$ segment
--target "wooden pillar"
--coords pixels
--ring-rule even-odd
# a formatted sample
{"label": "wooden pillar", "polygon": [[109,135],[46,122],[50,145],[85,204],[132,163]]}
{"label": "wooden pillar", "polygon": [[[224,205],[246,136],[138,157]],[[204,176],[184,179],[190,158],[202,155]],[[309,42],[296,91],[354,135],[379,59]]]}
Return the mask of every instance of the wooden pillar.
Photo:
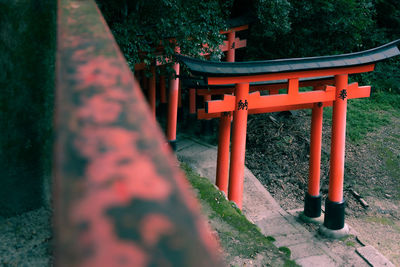
{"label": "wooden pillar", "polygon": [[196,89],[192,88],[190,89],[189,90],[189,113],[191,114],[195,114],[196,112]]}
{"label": "wooden pillar", "polygon": [[148,92],[149,102],[150,106],[152,115],[154,118],[155,120],[156,116],[156,78],[155,65],[151,66],[151,75],[152,75],[149,79],[149,94]]}
{"label": "wooden pillar", "polygon": [[244,173],[245,153],[248,107],[249,83],[241,83],[235,85],[235,91],[236,101],[234,114],[232,136],[232,141],[230,165],[229,176],[229,186],[228,195],[229,199],[235,202],[240,209],[242,208],[242,199],[243,191]]}
{"label": "wooden pillar", "polygon": [[[219,125],[218,148],[217,162],[216,183],[219,189],[227,194],[228,189],[229,175],[229,154],[230,136],[232,116],[231,112],[225,112],[221,114]],[[228,32],[228,48],[226,62],[235,62],[235,47],[234,49],[235,32]]]}
{"label": "wooden pillar", "polygon": [[348,74],[335,75],[336,91],[336,98],[333,104],[332,129],[331,146],[330,171],[328,199],[326,200],[325,207],[325,213],[324,226],[329,229],[334,230],[338,230],[344,228],[344,217],[345,203],[343,197],[344,168],[345,152],[346,123],[347,101],[347,92]]}
{"label": "wooden pillar", "polygon": [[219,127],[218,148],[217,163],[216,180],[216,184],[221,191],[228,195],[229,169],[229,154],[230,136],[231,120],[232,116],[231,112],[223,112],[221,115]]}
{"label": "wooden pillar", "polygon": [[308,190],[305,197],[304,215],[311,218],[316,218],[321,216],[321,206],[320,183],[320,175],[321,153],[322,132],[323,114],[323,110],[322,103],[314,103],[312,111],[311,131],[310,144],[309,176],[308,185]]}
{"label": "wooden pillar", "polygon": [[173,68],[176,74],[176,76],[175,76],[171,77],[169,85],[169,94],[168,109],[167,132],[167,139],[173,150],[177,149],[176,148],[176,140],[177,118],[178,103],[179,85],[179,79],[177,75],[179,75],[180,68],[178,63],[173,64]]}
{"label": "wooden pillar", "polygon": [[204,102],[211,101],[212,97],[211,99],[211,95],[204,95]]}
{"label": "wooden pillar", "polygon": [[[212,122],[210,118],[209,118],[202,121],[202,130],[201,130],[203,135],[210,135],[212,132]],[[211,101],[212,99],[211,95],[204,95],[204,106],[207,101]]]}

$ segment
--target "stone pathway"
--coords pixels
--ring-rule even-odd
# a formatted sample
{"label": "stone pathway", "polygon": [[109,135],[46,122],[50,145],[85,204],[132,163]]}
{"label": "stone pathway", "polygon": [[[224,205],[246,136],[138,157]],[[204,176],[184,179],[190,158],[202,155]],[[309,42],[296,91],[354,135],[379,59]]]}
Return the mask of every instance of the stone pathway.
{"label": "stone pathway", "polygon": [[[363,246],[359,244],[356,246],[347,245],[342,241],[333,240],[325,238],[318,234],[318,227],[308,227],[298,219],[301,210],[284,211],[265,188],[249,170],[245,167],[245,174],[243,204],[243,212],[247,218],[258,226],[264,235],[274,237],[276,241],[273,243],[278,247],[285,246],[291,250],[291,258],[298,264],[302,266],[395,266],[371,246]],[[177,155],[180,160],[190,165],[199,175],[209,178],[211,182],[215,183],[217,148],[190,137],[181,135],[177,144]],[[350,226],[350,234],[356,236],[358,235]]]}

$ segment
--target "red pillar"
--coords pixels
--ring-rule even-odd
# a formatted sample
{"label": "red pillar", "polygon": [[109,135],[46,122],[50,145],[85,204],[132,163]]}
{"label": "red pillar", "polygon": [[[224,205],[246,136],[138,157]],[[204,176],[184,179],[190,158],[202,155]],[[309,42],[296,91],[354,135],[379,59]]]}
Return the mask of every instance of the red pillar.
{"label": "red pillar", "polygon": [[[229,155],[230,135],[232,115],[230,111],[225,113],[222,113],[219,124],[218,148],[217,165],[216,180],[216,184],[220,190],[225,192],[226,195],[228,190],[229,174]],[[235,32],[228,32],[228,48],[226,62],[235,62],[235,50],[234,48]]]}
{"label": "red pillar", "polygon": [[332,230],[338,230],[344,228],[344,211],[345,205],[343,197],[344,168],[345,152],[346,123],[347,101],[347,92],[348,74],[335,75],[336,93],[336,98],[333,104],[332,129],[331,146],[330,171],[328,199],[326,200],[325,207],[325,213],[324,226]]}
{"label": "red pillar", "polygon": [[314,103],[312,111],[311,133],[310,144],[309,176],[308,186],[308,190],[306,195],[305,200],[304,214],[308,217],[315,218],[320,217],[321,213],[321,206],[320,183],[320,174],[321,152],[322,133],[323,115],[323,110],[322,103]]}
{"label": "red pillar", "polygon": [[221,114],[219,127],[218,148],[217,164],[216,179],[216,184],[221,191],[225,192],[226,196],[228,193],[229,169],[229,155],[230,135],[231,121],[232,115],[231,117],[231,112],[225,112]]}
{"label": "red pillar", "polygon": [[156,117],[156,77],[155,66],[152,66],[151,68],[151,72],[152,76],[149,79],[149,101],[152,114],[155,119]]}
{"label": "red pillar", "polygon": [[242,208],[243,183],[244,181],[244,172],[245,152],[247,123],[248,109],[249,83],[239,83],[241,84],[236,84],[235,89],[236,102],[234,114],[232,136],[232,141],[230,165],[229,176],[229,188],[228,195],[229,199],[235,202],[240,209]]}
{"label": "red pillar", "polygon": [[204,95],[204,102],[211,101],[211,95]]}
{"label": "red pillar", "polygon": [[[210,135],[212,131],[212,123],[211,119],[206,119],[202,121],[202,133],[205,135]],[[205,107],[205,102],[209,101],[213,100],[212,99],[211,95],[204,95],[204,105]]]}
{"label": "red pillar", "polygon": [[[170,80],[169,87],[169,94],[168,109],[167,132],[167,139],[171,146],[174,151],[176,148],[176,137],[177,119],[178,99],[179,83],[179,79],[177,76],[173,76]],[[175,70],[176,75],[179,75],[180,68],[178,62],[173,65],[174,72]]]}
{"label": "red pillar", "polygon": [[190,89],[189,90],[189,113],[191,114],[195,114],[196,112],[196,89],[192,88]]}
{"label": "red pillar", "polygon": [[235,33],[234,31],[227,33],[228,41],[228,45],[227,56],[226,61],[229,62],[234,62],[235,60],[235,50],[234,45],[235,37]]}

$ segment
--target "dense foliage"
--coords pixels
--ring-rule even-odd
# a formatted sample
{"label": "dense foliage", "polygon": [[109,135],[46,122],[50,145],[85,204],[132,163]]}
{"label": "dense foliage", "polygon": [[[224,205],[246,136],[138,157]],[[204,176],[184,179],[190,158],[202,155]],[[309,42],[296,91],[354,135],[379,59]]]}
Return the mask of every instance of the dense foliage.
{"label": "dense foliage", "polygon": [[[320,0],[312,1],[290,0],[289,15],[290,30],[279,35],[268,38],[256,38],[253,49],[260,47],[259,53],[253,50],[256,55],[265,58],[298,57],[323,55],[355,51],[364,49],[363,44],[364,39],[369,37],[370,29],[374,27],[372,3],[368,0]],[[259,33],[253,33],[256,37]]]}
{"label": "dense foliage", "polygon": [[[262,34],[262,29],[268,29],[268,21],[263,21],[259,15],[251,30],[246,57],[251,60],[328,55],[359,51],[375,47],[400,38],[400,6],[398,0],[315,0],[311,1],[287,0],[288,6],[286,0],[272,1],[262,1],[258,2],[270,2],[275,4],[267,4],[258,7],[257,14],[269,14],[277,3],[281,3],[279,10],[280,14],[288,14],[286,19],[281,19],[281,31],[276,31],[271,34]],[[360,81],[373,85],[375,89],[400,93],[400,74],[398,70],[400,66],[400,59],[397,58],[386,62],[378,64],[375,72],[357,77]]]}
{"label": "dense foliage", "polygon": [[[398,0],[374,0],[375,14],[374,19],[376,23],[376,28],[370,30],[374,33],[375,38],[371,38],[372,40],[376,40],[379,44],[391,41],[400,38],[400,4]],[[397,57],[383,63],[378,64],[375,71],[362,77],[367,84],[373,84],[375,88],[380,91],[384,90],[393,93],[400,94],[400,58]],[[400,103],[392,103],[399,108]],[[394,99],[398,99],[395,96]]]}
{"label": "dense foliage", "polygon": [[[179,46],[182,53],[193,56],[197,56],[205,52],[212,52],[213,56],[217,58],[221,56],[218,46],[222,43],[223,38],[218,32],[224,28],[226,19],[233,1],[222,1],[214,0],[208,1],[186,0],[152,0],[144,1],[140,0],[128,1],[98,1],[98,2],[129,64],[132,68],[136,63],[144,62],[150,65],[156,58],[157,47],[163,47],[165,56],[171,60],[173,57],[175,45]],[[202,44],[208,44],[207,48]]]}

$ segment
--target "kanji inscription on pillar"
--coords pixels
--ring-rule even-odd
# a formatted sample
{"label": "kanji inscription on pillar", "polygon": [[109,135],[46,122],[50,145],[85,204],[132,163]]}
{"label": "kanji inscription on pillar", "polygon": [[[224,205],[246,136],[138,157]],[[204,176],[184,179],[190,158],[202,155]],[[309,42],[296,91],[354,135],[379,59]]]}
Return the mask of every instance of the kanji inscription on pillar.
{"label": "kanji inscription on pillar", "polygon": [[248,110],[248,101],[246,100],[243,102],[241,99],[238,103],[238,110],[244,110],[244,109]]}
{"label": "kanji inscription on pillar", "polygon": [[339,98],[343,100],[346,98],[347,98],[347,91],[348,90],[344,89],[340,91]]}

